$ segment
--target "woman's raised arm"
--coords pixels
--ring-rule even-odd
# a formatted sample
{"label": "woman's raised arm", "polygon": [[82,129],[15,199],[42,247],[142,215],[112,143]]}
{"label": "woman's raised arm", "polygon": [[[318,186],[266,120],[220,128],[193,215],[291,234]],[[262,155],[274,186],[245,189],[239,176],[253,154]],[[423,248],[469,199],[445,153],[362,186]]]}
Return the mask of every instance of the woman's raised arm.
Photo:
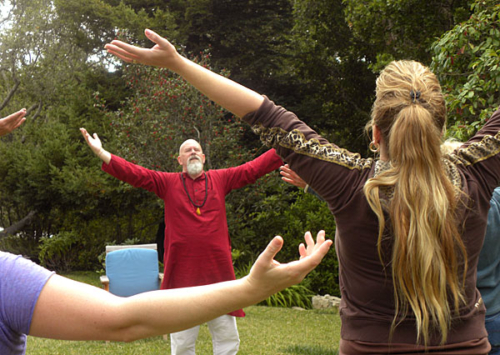
{"label": "woman's raised arm", "polygon": [[181,76],[210,99],[234,114],[239,117],[243,116],[258,109],[263,101],[263,97],[259,94],[229,79],[215,73],[195,63],[180,55],[175,48],[169,41],[147,28],[144,35],[155,44],[153,48],[142,48],[131,45],[118,40],[115,40],[105,46],[107,51],[126,62],[131,63],[138,63],[158,67],[167,68]]}

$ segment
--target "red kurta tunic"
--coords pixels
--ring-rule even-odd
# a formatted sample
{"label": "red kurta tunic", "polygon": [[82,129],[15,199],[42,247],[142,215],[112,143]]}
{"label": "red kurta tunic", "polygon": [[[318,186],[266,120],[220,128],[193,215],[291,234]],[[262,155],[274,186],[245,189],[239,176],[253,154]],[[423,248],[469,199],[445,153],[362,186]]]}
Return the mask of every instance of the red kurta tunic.
{"label": "red kurta tunic", "polygon": [[[254,183],[257,179],[281,166],[283,160],[271,149],[254,160],[240,166],[226,169],[210,170],[195,180],[191,179],[188,174],[160,172],[144,168],[113,155],[110,164],[102,163],[102,170],[121,180],[134,186],[143,188],[154,193],[165,202],[165,226],[164,277],[161,288],[166,289],[205,285],[235,279],[231,253],[231,246],[226,217],[225,196],[232,190]],[[205,185],[208,190],[205,204],[200,209],[201,215],[196,214],[196,207],[191,203],[183,184],[182,175],[190,198],[199,206],[204,202],[206,192]],[[236,316],[244,316],[244,312],[239,310],[229,314]]]}

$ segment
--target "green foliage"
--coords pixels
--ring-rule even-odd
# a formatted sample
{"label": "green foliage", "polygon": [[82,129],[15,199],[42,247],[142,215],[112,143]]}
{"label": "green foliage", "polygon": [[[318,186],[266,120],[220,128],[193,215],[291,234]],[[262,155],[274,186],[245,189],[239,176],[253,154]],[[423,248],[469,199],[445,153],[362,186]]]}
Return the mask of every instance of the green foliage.
{"label": "green foliage", "polygon": [[[2,193],[0,199],[0,222],[4,225],[10,225],[9,221],[19,221],[31,211],[36,212],[35,222],[28,228],[24,232],[37,241],[44,235],[49,235],[52,227],[56,228],[59,223],[53,220],[66,207],[74,208],[73,202],[79,206],[82,201],[74,200],[70,201],[74,192],[72,186],[63,182],[68,178],[74,181],[77,177],[67,171],[67,164],[77,161],[77,144],[65,125],[58,123],[46,123],[42,126],[31,122],[9,137],[10,143],[0,145],[0,153],[3,158],[0,163],[0,189],[9,193]],[[47,141],[47,137],[57,136],[58,138]],[[64,185],[64,189],[60,189],[61,185]]]}
{"label": "green foliage", "polygon": [[218,69],[225,68],[231,68],[232,78],[237,81],[260,92],[270,95],[275,90],[280,79],[279,73],[283,67],[283,62],[287,55],[285,49],[289,44],[289,32],[292,25],[292,8],[290,0],[275,0],[271,2],[264,0],[242,0],[238,1],[228,0],[211,1],[207,0],[169,1],[169,8],[178,22],[181,43],[191,52],[198,53],[211,46],[214,59],[213,66]]}
{"label": "green foliage", "polygon": [[393,59],[414,59],[429,63],[431,57],[429,46],[436,36],[440,35],[459,21],[467,17],[467,0],[462,0],[447,4],[437,1],[418,2],[414,1],[390,1],[322,0],[313,2],[306,0],[293,1],[294,7],[294,25],[291,49],[287,67],[289,75],[300,81],[300,86],[289,91],[295,93],[291,103],[284,100],[285,106],[297,113],[299,117],[331,141],[343,147],[366,156],[368,153],[366,140],[363,134],[364,127],[369,118],[374,95],[376,73]]}
{"label": "green foliage", "polygon": [[12,253],[17,255],[21,255],[29,257],[34,261],[38,261],[39,246],[38,242],[34,240],[25,234],[19,234],[17,235],[9,235],[1,239],[0,240],[0,250],[4,251],[8,251]]}
{"label": "green foliage", "polygon": [[312,304],[312,297],[316,294],[303,284],[297,284],[299,285],[294,285],[273,295],[264,301],[263,303],[268,306],[275,307],[300,307],[306,309],[310,309]]}
{"label": "green foliage", "polygon": [[103,0],[89,0],[84,2],[77,0],[56,0],[54,3],[60,24],[70,35],[74,44],[88,52],[91,52],[101,60],[107,60],[102,50],[105,44],[116,38],[119,33],[129,35],[128,41],[142,45],[149,44],[144,34],[145,26],[160,33],[168,32],[171,37],[176,33],[174,19],[170,12],[160,6],[149,7],[146,2]]}
{"label": "green foliage", "polygon": [[[86,146],[77,128],[84,126],[107,137],[110,128],[95,105],[93,93],[97,91],[114,108],[125,95],[126,88],[118,75],[108,72],[103,61],[103,44],[114,38],[116,29],[133,23],[142,33],[144,23],[155,24],[146,20],[149,15],[143,12],[137,14],[124,4],[107,5],[102,1],[21,1],[14,2],[10,18],[0,37],[1,52],[0,71],[0,94],[4,100],[6,114],[27,106],[28,112],[26,123],[10,135],[2,138],[0,146],[0,226],[10,226],[34,212],[36,216],[13,235],[1,241],[2,249],[21,253],[37,261],[42,239],[53,235],[57,238],[42,247],[47,249],[41,254],[46,264],[58,269],[75,268],[89,269],[99,265],[96,255],[100,254],[108,240],[122,241],[128,238],[136,238],[149,242],[154,240],[157,220],[161,212],[161,205],[146,199],[147,193],[127,187],[99,171],[98,161]],[[70,235],[77,235],[75,242],[67,247],[77,251],[78,257],[63,259],[52,249],[64,246],[62,240],[68,241]],[[163,11],[157,11],[153,17],[163,24],[167,24]]]}
{"label": "green foliage", "polygon": [[[326,204],[314,197],[286,185],[277,176],[261,182],[267,186],[265,190],[260,190],[258,185],[254,191],[247,191],[246,198],[250,201],[250,206],[245,206],[241,203],[236,210],[233,204],[227,205],[228,213],[228,225],[232,240],[233,248],[238,250],[239,257],[235,262],[236,269],[245,269],[267,245],[274,236],[279,235],[283,237],[285,242],[283,248],[277,256],[277,260],[285,263],[298,258],[298,245],[304,242],[304,232],[310,231],[315,239],[318,231],[325,230],[327,238],[334,239],[335,225],[334,219]],[[318,294],[324,294],[339,295],[338,282],[338,262],[333,248],[317,268],[307,276],[304,284],[309,289]]]}
{"label": "green foliage", "polygon": [[500,7],[497,1],[491,0],[477,0],[472,7],[473,13],[468,20],[456,26],[438,39],[433,46],[434,55],[432,69],[438,74],[443,90],[446,94],[446,99],[449,112],[449,130],[448,135],[464,141],[474,134],[500,105]]}
{"label": "green foliage", "polygon": [[[199,141],[203,148],[206,156],[208,168],[225,167],[233,161],[243,161],[242,152],[231,155],[232,151],[238,149],[238,139],[241,135],[241,123],[236,121],[222,109],[214,104],[176,74],[164,69],[141,66],[124,66],[124,78],[130,90],[131,94],[116,111],[108,111],[104,101],[96,94],[97,106],[104,107],[106,118],[117,136],[117,152],[126,158],[148,168],[167,171],[176,171],[180,168],[177,160],[178,150],[183,141],[189,138],[193,138]],[[206,51],[192,60],[209,69],[210,53]],[[220,73],[227,76],[227,72]]]}
{"label": "green foliage", "polygon": [[456,24],[468,17],[469,0],[446,2],[435,0],[420,1],[414,0],[396,0],[388,1],[373,0],[367,1],[345,0],[341,1],[345,6],[345,20],[355,36],[366,46],[376,50],[378,62],[373,63],[374,67],[382,67],[388,59],[413,59],[428,64],[431,58],[430,47],[435,38],[451,28]]}
{"label": "green foliage", "polygon": [[294,111],[298,116],[330,141],[340,146],[355,152],[365,153],[367,144],[363,136],[363,128],[368,120],[374,88],[375,74],[368,68],[373,56],[371,51],[366,50],[361,41],[354,37],[344,18],[344,8],[340,0],[324,0],[312,2],[307,0],[294,1],[294,23],[291,49],[289,53],[288,74],[296,81],[300,82],[297,88],[286,88],[295,93],[290,104],[285,100],[286,107]]}
{"label": "green foliage", "polygon": [[78,249],[74,247],[78,244],[78,236],[72,232],[62,232],[56,235],[44,237],[41,238],[40,251],[39,255],[42,265],[52,270],[63,271],[68,271],[75,268],[76,259],[78,259],[79,255]]}

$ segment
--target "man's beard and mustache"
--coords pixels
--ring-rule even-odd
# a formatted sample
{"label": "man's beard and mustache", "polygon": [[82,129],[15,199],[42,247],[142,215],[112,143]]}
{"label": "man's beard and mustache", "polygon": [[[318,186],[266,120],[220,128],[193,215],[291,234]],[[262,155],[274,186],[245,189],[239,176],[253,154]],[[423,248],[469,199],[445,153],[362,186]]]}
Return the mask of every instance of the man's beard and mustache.
{"label": "man's beard and mustache", "polygon": [[203,164],[200,157],[196,156],[193,156],[189,158],[187,166],[187,171],[190,176],[196,176],[200,174],[203,169]]}

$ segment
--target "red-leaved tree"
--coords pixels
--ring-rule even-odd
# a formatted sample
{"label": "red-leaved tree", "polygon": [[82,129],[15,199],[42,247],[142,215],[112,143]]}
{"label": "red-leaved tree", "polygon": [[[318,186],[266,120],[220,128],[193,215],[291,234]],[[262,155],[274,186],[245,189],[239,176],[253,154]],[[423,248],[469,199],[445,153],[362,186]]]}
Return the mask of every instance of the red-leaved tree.
{"label": "red-leaved tree", "polygon": [[[166,69],[137,65],[124,65],[123,72],[131,94],[117,111],[108,111],[105,104],[96,92],[96,99],[105,112],[116,138],[112,139],[118,154],[129,160],[151,169],[166,171],[178,171],[179,167],[177,160],[179,146],[185,140],[190,138],[200,141],[207,159],[206,168],[219,168],[237,165],[251,159],[255,152],[242,147],[240,141],[244,130],[249,129],[233,116],[200,93],[182,78]],[[191,60],[211,70],[209,49]],[[228,72],[224,70],[220,74],[228,77]]]}

